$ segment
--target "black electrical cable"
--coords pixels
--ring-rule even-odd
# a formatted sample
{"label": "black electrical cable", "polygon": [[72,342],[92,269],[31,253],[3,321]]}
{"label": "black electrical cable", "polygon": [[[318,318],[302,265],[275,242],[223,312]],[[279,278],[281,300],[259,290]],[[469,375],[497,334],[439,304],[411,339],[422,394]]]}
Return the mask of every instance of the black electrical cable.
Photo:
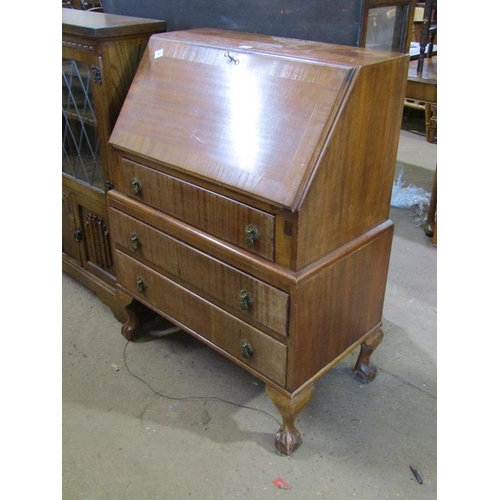
{"label": "black electrical cable", "polygon": [[130,375],[143,383],[156,395],[170,400],[181,401],[205,401],[218,402],[253,411],[259,412],[273,419],[281,426],[281,422],[272,415],[264,410],[236,403],[219,397],[213,396],[206,397],[202,396],[180,397],[176,397],[164,394],[157,391],[147,382],[131,371],[128,365],[126,355],[127,347],[130,341],[127,341],[124,347],[123,356],[125,367]]}

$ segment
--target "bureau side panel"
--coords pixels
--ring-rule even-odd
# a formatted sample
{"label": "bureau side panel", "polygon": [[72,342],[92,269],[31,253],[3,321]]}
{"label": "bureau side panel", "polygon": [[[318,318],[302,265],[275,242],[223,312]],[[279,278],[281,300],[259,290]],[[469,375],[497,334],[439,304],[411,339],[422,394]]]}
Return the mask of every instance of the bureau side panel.
{"label": "bureau side panel", "polygon": [[[106,107],[104,112],[107,119],[102,123],[103,138],[103,144],[107,144],[136,71],[149,39],[149,34],[144,36],[111,41],[100,44],[100,50],[106,66],[103,76],[102,84],[106,97],[103,103]],[[114,174],[113,169],[114,157],[111,147],[106,147],[103,152],[105,156],[106,178],[114,185]]]}
{"label": "bureau side panel", "polygon": [[297,269],[301,269],[353,240],[388,219],[397,154],[408,61],[406,57],[402,56],[379,64],[361,67],[352,83],[352,87],[334,124],[328,140],[318,162],[315,174],[301,203],[299,215],[297,258]]}
{"label": "bureau side panel", "polygon": [[358,343],[363,336],[381,324],[393,231],[392,224],[363,246],[339,259],[334,260],[317,273],[300,283],[291,296],[288,373],[287,378],[287,389],[292,392],[311,379]]}

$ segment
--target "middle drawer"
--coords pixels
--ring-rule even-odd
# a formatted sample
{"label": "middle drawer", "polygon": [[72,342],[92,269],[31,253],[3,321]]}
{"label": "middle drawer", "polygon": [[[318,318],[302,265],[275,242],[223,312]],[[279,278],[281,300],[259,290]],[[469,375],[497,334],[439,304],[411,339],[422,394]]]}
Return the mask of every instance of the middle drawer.
{"label": "middle drawer", "polygon": [[234,268],[118,210],[110,208],[109,215],[115,243],[148,261],[170,275],[181,281],[183,285],[208,298],[215,299],[219,305],[245,320],[262,325],[283,336],[287,337],[288,315],[288,294]]}

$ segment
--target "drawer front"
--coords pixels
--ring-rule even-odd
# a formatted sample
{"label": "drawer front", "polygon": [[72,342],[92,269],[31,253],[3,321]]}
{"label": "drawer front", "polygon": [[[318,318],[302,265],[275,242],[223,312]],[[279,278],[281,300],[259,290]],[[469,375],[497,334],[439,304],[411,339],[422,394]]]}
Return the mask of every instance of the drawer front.
{"label": "drawer front", "polygon": [[286,359],[287,347],[279,342],[233,316],[160,274],[117,250],[117,275],[119,283],[137,298],[164,312],[168,317],[217,346],[234,358],[279,384],[284,385],[286,381]]}
{"label": "drawer front", "polygon": [[121,157],[120,162],[121,166],[115,177],[118,190],[133,198],[141,201],[208,233],[227,241],[274,262],[274,246],[275,220],[274,216],[163,173]]}
{"label": "drawer front", "polygon": [[266,326],[282,336],[287,336],[288,294],[248,275],[142,222],[111,207],[110,215],[115,243],[125,248],[162,269],[168,274],[173,276],[188,288],[210,299],[214,299],[225,308],[245,321],[254,322]]}

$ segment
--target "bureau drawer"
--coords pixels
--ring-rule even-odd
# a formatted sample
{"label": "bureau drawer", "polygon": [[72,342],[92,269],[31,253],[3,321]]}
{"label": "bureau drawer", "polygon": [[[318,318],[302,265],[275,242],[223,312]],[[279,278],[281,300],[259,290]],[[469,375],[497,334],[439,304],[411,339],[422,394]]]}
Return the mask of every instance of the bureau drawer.
{"label": "bureau drawer", "polygon": [[285,385],[286,361],[287,347],[271,337],[263,333],[153,270],[121,252],[116,251],[117,281],[139,300],[144,301],[164,313],[171,319],[219,347],[229,355],[281,385]]}
{"label": "bureau drawer", "polygon": [[216,300],[244,320],[256,322],[283,336],[287,336],[288,294],[234,268],[118,210],[111,208],[109,214],[115,243],[125,248],[162,269],[168,274],[177,277],[189,288],[203,295]]}
{"label": "bureau drawer", "polygon": [[166,174],[124,158],[120,158],[120,166],[115,176],[117,190],[145,203],[213,235],[274,262],[275,217],[269,214]]}

